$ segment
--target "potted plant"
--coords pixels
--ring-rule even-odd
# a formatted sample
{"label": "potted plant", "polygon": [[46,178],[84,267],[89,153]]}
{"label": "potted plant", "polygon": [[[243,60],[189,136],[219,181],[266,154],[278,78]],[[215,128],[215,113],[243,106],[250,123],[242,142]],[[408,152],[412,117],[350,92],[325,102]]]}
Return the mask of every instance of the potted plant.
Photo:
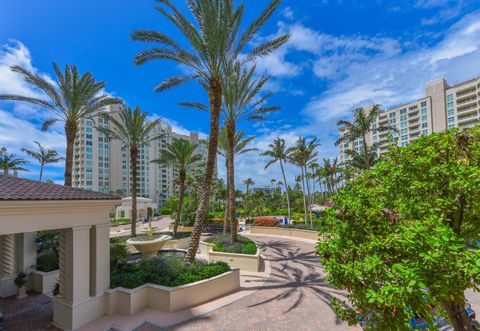
{"label": "potted plant", "polygon": [[18,287],[18,292],[16,297],[17,299],[21,299],[27,296],[27,292],[26,287],[28,274],[24,272],[19,272],[14,280],[15,285]]}

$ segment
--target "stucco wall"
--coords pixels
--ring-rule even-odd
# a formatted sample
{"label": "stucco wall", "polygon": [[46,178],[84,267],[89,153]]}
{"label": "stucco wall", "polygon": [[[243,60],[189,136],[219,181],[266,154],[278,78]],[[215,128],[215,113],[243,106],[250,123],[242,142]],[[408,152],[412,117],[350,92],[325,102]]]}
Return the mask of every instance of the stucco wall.
{"label": "stucco wall", "polygon": [[218,262],[223,262],[228,263],[230,267],[252,272],[259,272],[260,264],[260,256],[258,248],[256,255],[239,254],[233,253],[219,252],[213,251],[214,245],[209,243],[200,242],[199,249],[200,253],[205,256],[209,259]]}
{"label": "stucco wall", "polygon": [[253,234],[260,234],[278,236],[290,237],[317,241],[319,238],[319,233],[315,231],[302,230],[298,229],[287,228],[275,227],[251,226],[249,231]]}
{"label": "stucco wall", "polygon": [[31,289],[37,293],[46,294],[52,294],[54,288],[59,278],[59,270],[55,270],[50,272],[43,272],[38,270],[31,273]]}
{"label": "stucco wall", "polygon": [[205,280],[173,288],[151,284],[146,284],[134,289],[117,288],[106,291],[106,313],[111,315],[117,313],[132,315],[146,308],[152,308],[168,312],[173,312],[193,307],[202,304],[219,297],[224,296],[239,289],[240,287],[240,273],[237,268],[221,275]]}

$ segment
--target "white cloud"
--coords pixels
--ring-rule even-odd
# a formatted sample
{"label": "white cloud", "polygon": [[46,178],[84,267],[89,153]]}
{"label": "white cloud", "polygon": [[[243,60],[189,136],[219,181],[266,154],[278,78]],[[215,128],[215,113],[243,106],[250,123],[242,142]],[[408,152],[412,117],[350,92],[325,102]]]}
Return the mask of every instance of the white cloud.
{"label": "white cloud", "polygon": [[290,20],[294,18],[294,13],[292,9],[290,8],[292,7],[285,7],[282,12],[282,13],[285,18]]}

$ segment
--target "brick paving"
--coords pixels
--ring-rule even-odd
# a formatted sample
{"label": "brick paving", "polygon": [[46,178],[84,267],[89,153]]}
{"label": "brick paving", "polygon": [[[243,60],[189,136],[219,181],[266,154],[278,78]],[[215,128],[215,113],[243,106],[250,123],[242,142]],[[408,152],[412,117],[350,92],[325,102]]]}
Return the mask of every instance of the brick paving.
{"label": "brick paving", "polygon": [[344,298],[344,293],[334,289],[325,282],[325,273],[319,263],[318,257],[314,254],[315,244],[301,241],[269,237],[252,236],[260,248],[263,255],[270,260],[272,272],[270,279],[255,292],[239,301],[198,318],[186,322],[166,329],[147,324],[141,326],[134,331],[181,330],[273,330],[277,331],[284,330],[359,330],[358,328],[350,327],[336,317],[328,304],[332,297]]}
{"label": "brick paving", "polygon": [[15,297],[0,299],[0,308],[4,315],[4,331],[47,331],[55,331],[59,330],[51,325],[53,316],[52,309],[52,300],[47,296],[39,294],[29,293],[28,297],[18,300]]}

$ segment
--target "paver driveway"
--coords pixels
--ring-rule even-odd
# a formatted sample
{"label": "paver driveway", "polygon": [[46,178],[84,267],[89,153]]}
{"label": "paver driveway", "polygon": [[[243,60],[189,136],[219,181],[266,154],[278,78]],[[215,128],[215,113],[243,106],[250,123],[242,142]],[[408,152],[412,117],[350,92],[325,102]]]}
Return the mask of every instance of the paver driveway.
{"label": "paver driveway", "polygon": [[[252,236],[251,238],[256,241],[262,252],[271,262],[272,273],[270,279],[254,293],[230,305],[199,318],[191,320],[167,330],[276,330],[359,330],[348,326],[336,317],[329,305],[331,296],[342,297],[343,293],[332,288],[325,282],[325,275],[319,263],[319,258],[314,254],[315,244],[281,238]],[[151,325],[144,324],[135,331],[152,331],[160,329]]]}

